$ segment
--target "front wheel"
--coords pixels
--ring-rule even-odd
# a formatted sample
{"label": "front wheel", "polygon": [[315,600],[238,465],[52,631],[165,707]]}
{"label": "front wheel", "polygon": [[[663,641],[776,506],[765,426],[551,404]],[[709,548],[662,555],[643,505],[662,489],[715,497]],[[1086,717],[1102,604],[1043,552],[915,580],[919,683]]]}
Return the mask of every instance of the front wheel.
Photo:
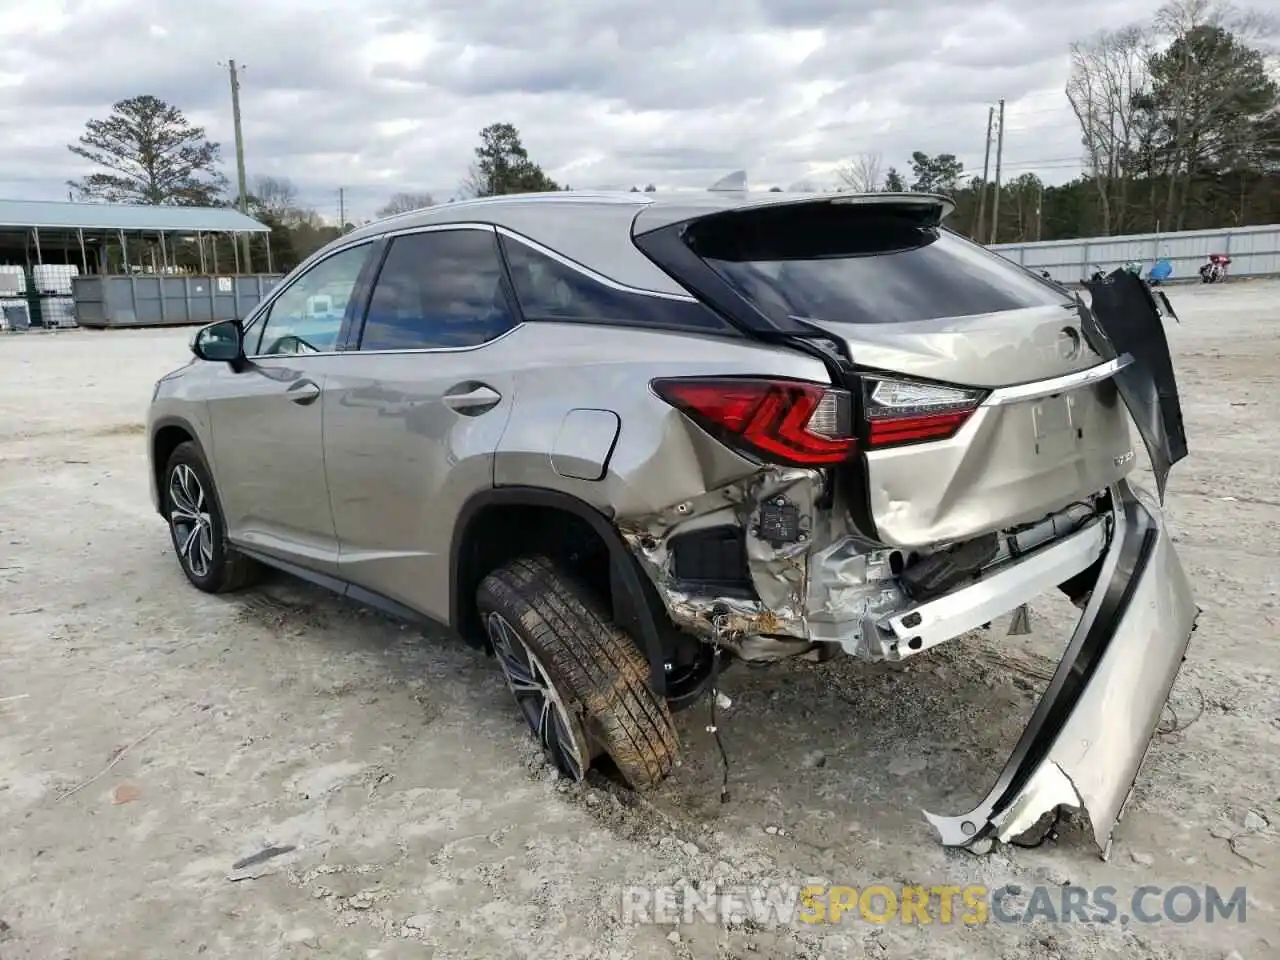
{"label": "front wheel", "polygon": [[560,774],[579,782],[597,758],[607,756],[630,787],[641,789],[660,782],[674,766],[678,752],[677,737],[668,707],[649,685],[649,665],[629,636],[617,627],[581,587],[545,557],[525,557],[511,562],[488,575],[478,588],[478,608],[503,675],[533,735]]}
{"label": "front wheel", "polygon": [[174,548],[183,571],[190,582],[205,593],[221,593],[247,586],[258,572],[257,564],[234,549],[227,539],[225,522],[220,510],[209,470],[196,443],[184,442],[175,449],[165,468],[162,498]]}

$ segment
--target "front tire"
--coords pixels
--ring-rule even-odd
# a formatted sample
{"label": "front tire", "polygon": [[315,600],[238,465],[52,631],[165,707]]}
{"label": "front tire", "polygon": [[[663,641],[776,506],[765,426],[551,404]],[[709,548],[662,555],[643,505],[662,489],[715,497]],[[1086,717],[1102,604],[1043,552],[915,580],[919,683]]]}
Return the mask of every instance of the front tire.
{"label": "front tire", "polygon": [[617,627],[586,592],[543,556],[516,559],[487,576],[478,589],[479,611],[503,674],[532,732],[560,774],[579,782],[598,756],[607,755],[629,786],[639,790],[660,782],[674,767],[678,753],[678,740],[668,707],[649,685],[649,665],[629,636]]}
{"label": "front tire", "polygon": [[189,441],[179,445],[168,460],[163,476],[162,498],[174,548],[180,565],[188,580],[199,590],[209,593],[222,593],[248,586],[260,570],[254,561],[235,550],[227,540],[226,525],[219,506],[210,472],[197,445]]}

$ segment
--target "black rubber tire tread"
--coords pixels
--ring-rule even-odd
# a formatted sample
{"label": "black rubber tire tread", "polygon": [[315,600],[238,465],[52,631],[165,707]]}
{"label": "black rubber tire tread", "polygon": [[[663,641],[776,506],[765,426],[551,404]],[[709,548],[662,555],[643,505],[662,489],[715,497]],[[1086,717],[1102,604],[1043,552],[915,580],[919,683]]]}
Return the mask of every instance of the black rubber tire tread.
{"label": "black rubber tire tread", "polygon": [[214,565],[206,578],[196,578],[189,573],[179,557],[178,562],[191,583],[204,592],[217,594],[231,592],[250,586],[260,578],[262,571],[260,564],[236,550],[227,539],[226,525],[215,490],[211,474],[198,445],[193,441],[186,441],[175,448],[165,467],[160,495],[166,500],[166,518],[169,512],[167,505],[169,479],[175,466],[183,462],[192,467],[211,500],[210,509],[217,535],[213,550]]}
{"label": "black rubber tire tread", "polygon": [[666,702],[655,693],[649,681],[649,664],[633,640],[570,578],[545,556],[520,557],[488,575],[477,590],[481,616],[491,612],[502,613],[539,657],[568,708],[578,712],[591,743],[606,752],[627,784],[638,791],[663,780],[674,767],[679,751],[678,737]]}

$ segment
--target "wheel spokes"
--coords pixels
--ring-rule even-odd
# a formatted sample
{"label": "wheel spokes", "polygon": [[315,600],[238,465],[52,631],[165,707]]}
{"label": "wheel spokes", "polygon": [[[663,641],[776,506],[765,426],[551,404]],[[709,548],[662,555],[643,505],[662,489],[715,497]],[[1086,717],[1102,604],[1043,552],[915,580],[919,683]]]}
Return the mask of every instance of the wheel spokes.
{"label": "wheel spokes", "polygon": [[213,564],[213,517],[205,509],[206,493],[195,471],[188,464],[179,464],[173,469],[168,486],[171,525],[174,541],[180,558],[188,570],[196,577],[208,576]]}
{"label": "wheel spokes", "polygon": [[193,562],[193,555],[192,550],[200,533],[200,529],[199,525],[192,525],[185,535],[179,547],[179,553],[189,563]]}
{"label": "wheel spokes", "polygon": [[[187,521],[195,521],[199,514],[197,499],[203,500],[203,492],[198,482],[192,475],[192,471],[184,464],[179,464],[172,473],[169,488],[170,501],[174,517]],[[198,491],[199,495],[193,495],[191,488],[193,481]]]}
{"label": "wheel spokes", "polygon": [[486,627],[505,680],[537,741],[560,771],[575,780],[581,780],[585,773],[587,759],[579,741],[574,722],[540,660],[505,619],[498,614],[491,612],[486,621]]}

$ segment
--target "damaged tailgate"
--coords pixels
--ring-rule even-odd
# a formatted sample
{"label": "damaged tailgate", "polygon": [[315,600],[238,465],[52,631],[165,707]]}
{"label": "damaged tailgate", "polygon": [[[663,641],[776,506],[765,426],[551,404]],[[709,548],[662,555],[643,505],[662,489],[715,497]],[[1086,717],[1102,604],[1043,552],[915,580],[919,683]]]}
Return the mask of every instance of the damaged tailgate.
{"label": "damaged tailgate", "polygon": [[[1059,666],[1001,774],[985,798],[968,813],[950,817],[927,814],[946,845],[968,846],[984,838],[1007,840],[1026,831],[1046,814],[1062,806],[1083,809],[1089,816],[1095,839],[1105,856],[1185,654],[1199,611],[1157,504],[1122,482],[1112,486],[1111,542],[1097,569],[1097,579]],[[1162,500],[1170,467],[1188,454],[1173,368],[1159,310],[1144,283],[1127,272],[1119,271],[1090,285],[1092,306],[1080,305],[1084,331],[1099,354],[1110,357],[1128,353],[1136,361],[1120,372],[1116,382],[1150,453]]]}

